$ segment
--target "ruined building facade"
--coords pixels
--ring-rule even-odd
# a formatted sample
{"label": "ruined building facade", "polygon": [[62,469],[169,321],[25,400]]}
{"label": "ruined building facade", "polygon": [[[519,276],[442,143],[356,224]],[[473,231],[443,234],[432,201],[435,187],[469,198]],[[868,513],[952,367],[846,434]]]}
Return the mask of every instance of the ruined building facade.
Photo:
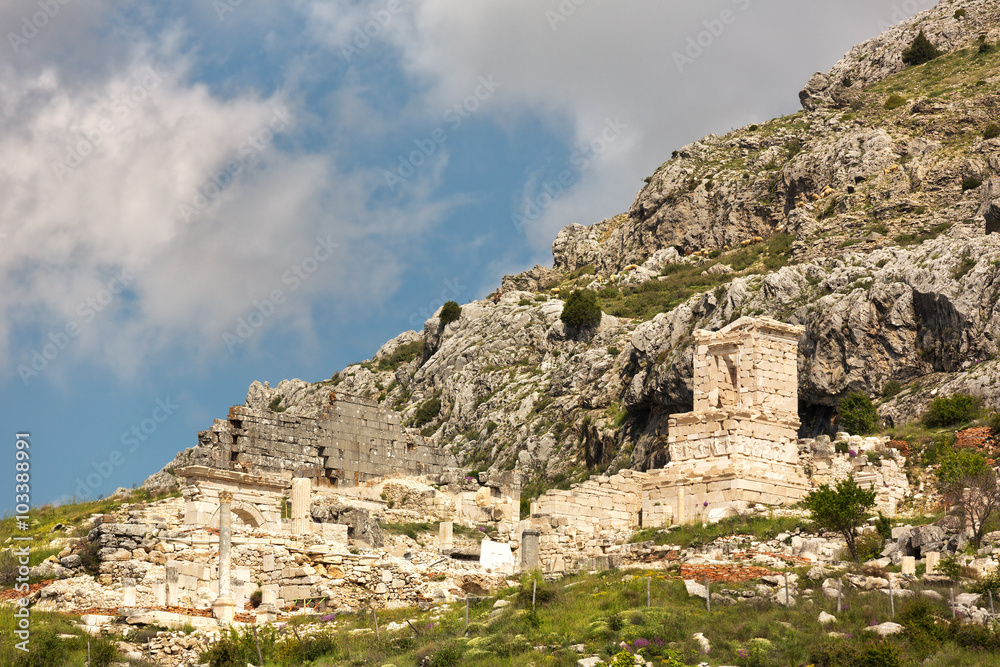
{"label": "ruined building facade", "polygon": [[448,451],[426,443],[420,435],[401,427],[398,413],[380,407],[375,400],[331,392],[328,404],[320,417],[293,416],[269,410],[258,410],[243,406],[233,406],[226,420],[216,420],[210,430],[199,433],[199,446],[194,451],[190,463],[220,469],[288,479],[308,477],[318,486],[354,486],[371,480],[397,475],[435,477],[443,474],[458,464]]}

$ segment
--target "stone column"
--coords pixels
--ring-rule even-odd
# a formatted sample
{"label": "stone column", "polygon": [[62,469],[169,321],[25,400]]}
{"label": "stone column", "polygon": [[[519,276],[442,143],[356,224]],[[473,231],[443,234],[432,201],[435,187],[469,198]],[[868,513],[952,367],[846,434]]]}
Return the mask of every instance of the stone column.
{"label": "stone column", "polygon": [[525,529],[521,537],[520,552],[521,572],[533,571],[539,569],[539,559],[540,531],[532,529]]}
{"label": "stone column", "polygon": [[165,569],[166,587],[166,606],[177,606],[179,599],[179,566],[175,563],[173,564],[167,564]]}
{"label": "stone column", "polygon": [[292,480],[291,495],[291,527],[293,535],[305,535],[311,532],[310,500],[311,490],[311,478],[296,478]]}
{"label": "stone column", "polygon": [[270,623],[277,620],[277,592],[274,587],[269,585],[262,587],[262,600],[256,611],[256,618],[259,623]]}
{"label": "stone column", "polygon": [[242,610],[245,608],[246,600],[246,582],[237,579],[233,585],[232,590],[232,594],[237,610]]}
{"label": "stone column", "polygon": [[219,595],[213,604],[213,613],[222,625],[232,624],[234,618],[235,602],[231,595],[231,503],[234,495],[228,491],[222,491],[219,495],[220,502],[219,517]]}
{"label": "stone column", "polygon": [[938,574],[937,567],[940,560],[940,552],[927,552],[924,556],[926,566],[925,569],[925,574]]}
{"label": "stone column", "polygon": [[153,582],[151,586],[152,590],[157,606],[164,606],[166,602],[166,589],[165,582]]}
{"label": "stone column", "polygon": [[136,603],[136,580],[133,578],[125,578],[122,580],[123,604],[126,607],[135,607]]}
{"label": "stone column", "polygon": [[443,552],[452,548],[453,544],[453,522],[449,521],[443,521],[439,523],[439,551]]}
{"label": "stone column", "polygon": [[903,556],[901,563],[901,573],[904,575],[915,575],[915,557],[911,556]]}

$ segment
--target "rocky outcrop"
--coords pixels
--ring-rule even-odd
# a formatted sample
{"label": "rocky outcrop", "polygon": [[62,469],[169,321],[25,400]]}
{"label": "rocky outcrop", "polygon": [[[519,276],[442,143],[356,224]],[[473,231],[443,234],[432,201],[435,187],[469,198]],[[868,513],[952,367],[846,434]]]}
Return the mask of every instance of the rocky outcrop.
{"label": "rocky outcrop", "polygon": [[[982,0],[935,7],[852,49],[831,71],[811,77],[802,95],[803,112],[688,143],[649,176],[628,212],[593,224],[566,226],[553,241],[553,268],[538,267],[503,279],[500,297],[464,304],[460,318],[444,327],[434,314],[420,331],[404,332],[382,347],[370,361],[351,365],[324,382],[284,381],[274,388],[256,383],[248,391],[246,406],[258,412],[278,411],[293,419],[319,416],[331,390],[366,397],[399,412],[402,424],[420,429],[432,446],[449,448],[465,471],[516,469],[531,477],[665,465],[668,414],[691,410],[691,341],[696,328],[718,329],[742,316],[765,314],[806,328],[799,349],[799,391],[803,437],[832,431],[840,396],[857,389],[877,398],[890,379],[905,385],[902,392],[878,405],[885,424],[901,424],[919,416],[935,393],[968,392],[1000,405],[997,363],[998,235],[984,233],[1000,229],[1000,142],[989,126],[1000,122],[999,55],[979,52],[979,37],[991,43],[1000,37],[1000,7]],[[569,332],[559,319],[565,293],[578,288],[597,289],[607,311],[597,331]],[[948,71],[948,86],[916,69],[905,70],[900,55],[920,29],[947,54],[932,67]],[[638,319],[627,307],[675,281],[684,276],[683,288]],[[396,351],[423,338],[421,355],[399,355]],[[174,463],[197,462],[197,447]],[[887,103],[898,92],[908,98]]]}
{"label": "rocky outcrop", "polygon": [[[804,109],[810,110],[826,106],[846,106],[853,94],[906,68],[902,58],[903,51],[908,48],[921,30],[935,46],[944,51],[952,51],[963,47],[982,35],[994,41],[1000,33],[1000,9],[992,2],[941,3],[893,26],[885,25],[883,33],[854,47],[827,72],[814,74],[798,96]],[[900,21],[902,16],[887,16],[886,21]]]}

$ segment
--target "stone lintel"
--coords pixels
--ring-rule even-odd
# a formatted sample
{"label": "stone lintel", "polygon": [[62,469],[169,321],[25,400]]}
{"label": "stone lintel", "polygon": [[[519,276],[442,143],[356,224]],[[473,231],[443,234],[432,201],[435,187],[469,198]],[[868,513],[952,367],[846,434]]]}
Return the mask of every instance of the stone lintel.
{"label": "stone lintel", "polygon": [[276,492],[282,492],[288,490],[291,486],[291,480],[271,475],[265,476],[218,469],[205,466],[188,466],[176,470],[175,474],[180,477],[185,478],[189,484],[199,481],[206,481],[238,485],[242,487],[257,487]]}

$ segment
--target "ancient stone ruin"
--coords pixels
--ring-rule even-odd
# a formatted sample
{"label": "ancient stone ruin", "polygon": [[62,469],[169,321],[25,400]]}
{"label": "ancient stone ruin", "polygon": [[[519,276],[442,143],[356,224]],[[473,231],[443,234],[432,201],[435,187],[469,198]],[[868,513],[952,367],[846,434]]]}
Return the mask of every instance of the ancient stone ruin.
{"label": "ancient stone ruin", "polygon": [[[178,627],[274,620],[291,607],[353,608],[409,606],[497,588],[519,567],[555,573],[612,567],[649,556],[648,546],[628,543],[637,529],[719,518],[793,504],[815,485],[850,477],[877,490],[878,507],[891,516],[908,489],[899,454],[882,438],[862,438],[839,433],[840,452],[828,438],[797,439],[797,340],[803,329],[766,318],[743,318],[716,332],[695,332],[694,411],[672,416],[665,439],[672,460],[663,468],[596,476],[566,491],[550,490],[532,503],[530,517],[521,521],[519,471],[488,471],[474,479],[459,472],[451,455],[400,424],[398,415],[367,399],[331,393],[318,417],[292,416],[261,407],[238,407],[200,436],[198,446],[178,456],[172,471],[180,479],[183,498],[168,498],[119,516],[95,516],[88,542],[96,547],[100,573],[95,583],[82,576],[49,586],[45,603],[54,609],[112,609],[108,617]],[[383,533],[379,522],[440,522],[438,539],[420,543]],[[826,541],[791,538],[791,550],[806,560],[835,560],[839,547]],[[50,568],[80,569],[81,557],[68,554]],[[470,540],[469,531],[488,531],[492,539]]]}
{"label": "ancient stone ruin", "polygon": [[[551,571],[613,566],[631,532],[637,528],[716,520],[744,511],[752,505],[789,506],[801,499],[813,486],[805,471],[817,468],[822,471],[818,484],[852,476],[878,492],[879,508],[892,515],[908,484],[897,461],[890,457],[876,469],[866,458],[836,459],[829,438],[799,440],[797,361],[798,340],[805,328],[786,324],[768,317],[741,318],[716,332],[696,331],[694,359],[694,411],[671,416],[667,441],[671,460],[665,467],[644,472],[624,470],[615,475],[594,477],[567,491],[551,490],[532,503],[531,516],[519,524],[518,532],[539,531],[539,566]],[[884,449],[884,440],[851,438],[858,449]]]}
{"label": "ancient stone ruin", "polygon": [[216,420],[211,429],[199,434],[199,445],[192,454],[192,462],[215,468],[286,478],[307,477],[324,486],[355,486],[367,481],[392,475],[439,476],[457,465],[453,456],[446,450],[427,444],[417,432],[401,428],[399,414],[380,407],[374,400],[331,392],[328,403],[319,418],[292,416],[270,410],[257,410],[244,406],[231,407],[227,420]]}
{"label": "ancient stone ruin", "polygon": [[660,526],[719,516],[741,503],[791,504],[802,498],[810,487],[798,459],[798,402],[797,359],[798,337],[804,333],[804,327],[785,324],[767,317],[740,319],[716,332],[696,331],[694,362],[694,411],[670,417],[668,439],[670,462],[666,467],[652,472],[644,485],[642,525]]}

